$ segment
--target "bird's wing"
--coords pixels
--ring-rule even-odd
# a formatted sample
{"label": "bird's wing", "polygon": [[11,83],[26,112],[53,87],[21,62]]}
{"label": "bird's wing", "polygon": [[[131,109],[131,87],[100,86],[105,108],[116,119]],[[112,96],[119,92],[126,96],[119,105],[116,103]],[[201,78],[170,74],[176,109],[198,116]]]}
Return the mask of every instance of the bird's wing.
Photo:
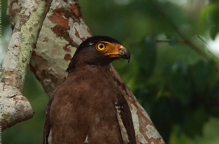
{"label": "bird's wing", "polygon": [[43,138],[43,144],[50,144],[49,136],[51,133],[50,132],[51,126],[49,121],[50,109],[51,104],[53,100],[53,96],[51,96],[51,98],[49,102],[47,107],[45,119],[44,123]]}
{"label": "bird's wing", "polygon": [[125,144],[135,144],[136,142],[135,133],[133,124],[131,116],[131,113],[127,102],[123,95],[118,95],[117,97],[117,101],[115,102],[115,106],[117,118],[119,125],[123,142]]}

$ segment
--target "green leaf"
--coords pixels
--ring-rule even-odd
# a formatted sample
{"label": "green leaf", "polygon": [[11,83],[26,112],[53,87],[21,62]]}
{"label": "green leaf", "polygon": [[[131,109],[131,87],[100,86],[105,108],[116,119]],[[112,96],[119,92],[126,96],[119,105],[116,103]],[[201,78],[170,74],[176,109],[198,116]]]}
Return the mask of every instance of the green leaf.
{"label": "green leaf", "polygon": [[212,4],[214,3],[210,4],[209,4],[203,7],[200,13],[199,17],[199,21],[201,24],[205,24],[204,23],[207,19],[207,18],[209,15],[209,13],[213,13],[217,8],[218,7],[217,4]]}
{"label": "green leaf", "polygon": [[133,51],[133,56],[136,61],[139,68],[139,75],[145,76],[144,77],[143,79],[145,80],[150,77],[154,69],[156,61],[156,54],[157,50],[156,47],[155,38],[153,36],[147,35],[144,40],[140,41],[140,43],[135,46],[135,51]]}
{"label": "green leaf", "polygon": [[210,29],[210,38],[211,36],[212,40],[216,40],[215,39],[219,31],[219,27],[217,26],[212,26]]}
{"label": "green leaf", "polygon": [[209,115],[208,114],[203,107],[200,107],[193,111],[189,110],[188,110],[186,115],[185,116],[185,122],[183,126],[182,124],[182,127],[184,131],[188,136],[193,137],[197,135],[202,135],[202,131],[203,125],[204,125],[206,121],[207,122],[209,117],[208,117]]}
{"label": "green leaf", "polygon": [[180,100],[182,103],[186,104],[190,101],[192,92],[191,87],[191,85],[187,71],[185,67],[182,62],[178,61],[172,67],[172,69],[170,73],[166,78],[167,85],[170,90],[176,98]]}
{"label": "green leaf", "polygon": [[170,45],[174,45],[178,44],[178,39],[177,38],[172,36],[170,39],[169,43]]}
{"label": "green leaf", "polygon": [[206,90],[208,78],[208,70],[207,63],[203,61],[200,61],[196,63],[195,64],[190,66],[189,71],[190,75],[192,79],[193,87],[196,91],[199,91],[199,93],[203,93]]}
{"label": "green leaf", "polygon": [[219,117],[219,78],[215,79],[217,80],[217,82],[214,86],[209,88],[209,93],[206,101],[207,105],[206,106],[210,114],[212,114],[214,116]]}
{"label": "green leaf", "polygon": [[207,83],[209,87],[214,87],[212,86],[216,85],[219,80],[218,77],[219,79],[219,75],[218,71],[215,66],[215,62],[214,64],[211,60],[209,63],[208,61],[208,69],[207,67],[208,72],[207,76],[208,78]]}

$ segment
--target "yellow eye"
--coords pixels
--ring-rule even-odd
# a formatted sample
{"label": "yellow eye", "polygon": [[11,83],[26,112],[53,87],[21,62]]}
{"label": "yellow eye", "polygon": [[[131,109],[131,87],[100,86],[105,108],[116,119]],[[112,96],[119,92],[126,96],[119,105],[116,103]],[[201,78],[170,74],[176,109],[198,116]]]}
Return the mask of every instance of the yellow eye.
{"label": "yellow eye", "polygon": [[98,43],[96,46],[96,50],[100,51],[104,51],[106,48],[105,44],[103,43]]}

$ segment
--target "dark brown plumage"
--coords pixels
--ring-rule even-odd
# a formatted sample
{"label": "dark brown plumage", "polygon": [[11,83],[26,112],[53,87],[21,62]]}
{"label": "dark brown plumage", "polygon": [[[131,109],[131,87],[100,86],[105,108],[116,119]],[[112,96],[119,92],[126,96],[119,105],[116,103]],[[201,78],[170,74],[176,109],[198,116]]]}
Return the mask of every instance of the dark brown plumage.
{"label": "dark brown plumage", "polygon": [[93,36],[93,37],[86,39],[78,48],[68,67],[68,76],[64,83],[56,88],[52,95],[48,105],[44,127],[44,135],[43,144],[80,144],[84,143],[95,144],[136,144],[134,129],[130,110],[128,104],[118,86],[114,81],[109,71],[109,64],[114,60],[120,58],[129,59],[130,57],[129,52],[117,41],[112,38],[104,36]]}

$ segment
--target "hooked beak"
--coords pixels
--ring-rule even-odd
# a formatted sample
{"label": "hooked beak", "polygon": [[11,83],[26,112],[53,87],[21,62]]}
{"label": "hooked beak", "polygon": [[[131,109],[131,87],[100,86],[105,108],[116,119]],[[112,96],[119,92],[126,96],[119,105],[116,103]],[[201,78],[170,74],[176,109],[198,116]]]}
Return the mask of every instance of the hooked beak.
{"label": "hooked beak", "polygon": [[119,53],[118,53],[120,57],[121,58],[129,60],[128,61],[129,63],[130,59],[130,53],[129,52],[126,48],[122,47],[119,49]]}

